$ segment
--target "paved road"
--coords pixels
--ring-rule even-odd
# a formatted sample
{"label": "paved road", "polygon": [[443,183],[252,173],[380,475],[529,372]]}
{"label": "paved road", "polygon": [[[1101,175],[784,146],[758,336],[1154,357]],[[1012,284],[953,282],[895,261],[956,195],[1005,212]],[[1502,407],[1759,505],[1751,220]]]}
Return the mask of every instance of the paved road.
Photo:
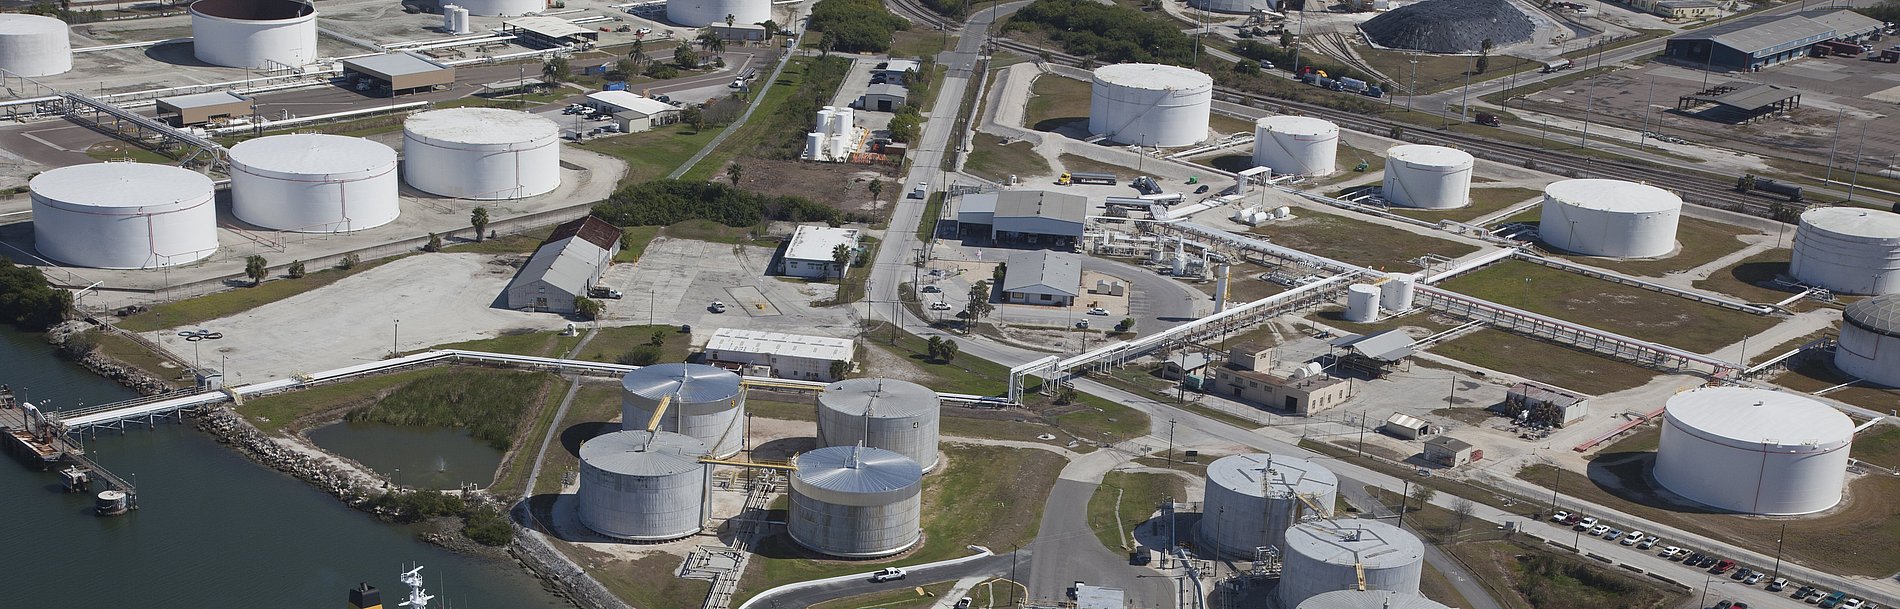
{"label": "paved road", "polygon": [[1153,569],[1128,565],[1127,555],[1104,547],[1086,521],[1089,501],[1099,485],[1075,480],[1059,479],[1052,488],[1043,510],[1027,584],[1032,599],[1051,602],[1066,600],[1067,589],[1076,581],[1123,588],[1132,607],[1173,607],[1177,598],[1175,578],[1158,575]]}
{"label": "paved road", "polygon": [[[938,582],[953,581],[967,577],[1008,577],[1011,571],[1012,557],[1008,552],[1001,554],[950,566],[910,569],[906,579],[892,582],[872,582],[867,579],[838,582],[797,589],[780,594],[758,597],[753,606],[763,609],[791,609],[807,607],[823,601],[870,593],[894,591]],[[1027,565],[1031,552],[1026,548],[1015,557],[1019,568]]]}

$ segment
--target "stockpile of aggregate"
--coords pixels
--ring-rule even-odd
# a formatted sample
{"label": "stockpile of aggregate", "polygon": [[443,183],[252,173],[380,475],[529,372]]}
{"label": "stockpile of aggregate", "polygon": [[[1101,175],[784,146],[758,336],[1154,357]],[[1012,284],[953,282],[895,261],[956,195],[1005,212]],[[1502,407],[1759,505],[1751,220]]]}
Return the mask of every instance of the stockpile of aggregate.
{"label": "stockpile of aggregate", "polygon": [[1372,42],[1383,47],[1442,53],[1474,53],[1481,51],[1482,41],[1488,38],[1497,46],[1529,40],[1535,29],[1531,20],[1506,0],[1426,0],[1396,9],[1364,22],[1360,27]]}

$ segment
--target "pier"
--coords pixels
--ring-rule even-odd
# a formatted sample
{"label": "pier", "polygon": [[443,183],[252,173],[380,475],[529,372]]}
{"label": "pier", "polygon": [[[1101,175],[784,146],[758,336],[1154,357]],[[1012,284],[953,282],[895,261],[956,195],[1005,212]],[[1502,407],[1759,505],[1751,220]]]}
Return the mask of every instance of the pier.
{"label": "pier", "polygon": [[6,450],[30,467],[48,471],[67,463],[61,473],[68,491],[88,492],[94,479],[102,482],[107,490],[123,493],[123,504],[101,505],[100,514],[110,515],[137,508],[137,490],[132,484],[101,466],[86,455],[84,449],[69,436],[67,428],[52,417],[48,417],[31,404],[18,401],[9,389],[0,386],[0,441],[4,441]]}

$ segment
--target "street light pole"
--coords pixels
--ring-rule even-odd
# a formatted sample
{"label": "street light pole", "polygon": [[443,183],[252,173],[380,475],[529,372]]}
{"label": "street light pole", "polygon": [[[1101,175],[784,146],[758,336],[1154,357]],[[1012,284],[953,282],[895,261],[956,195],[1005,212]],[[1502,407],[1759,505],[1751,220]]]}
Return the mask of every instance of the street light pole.
{"label": "street light pole", "polygon": [[1168,422],[1168,462],[1172,465],[1174,456],[1174,431],[1176,420],[1171,418]]}
{"label": "street light pole", "polygon": [[1778,579],[1779,567],[1781,561],[1783,542],[1785,539],[1786,523],[1784,522],[1781,527],[1781,531],[1776,541],[1777,547],[1775,563],[1770,579]]}
{"label": "street light pole", "polygon": [[394,331],[392,337],[392,351],[391,358],[395,357],[399,355],[399,343],[400,323],[400,319],[394,319]]}

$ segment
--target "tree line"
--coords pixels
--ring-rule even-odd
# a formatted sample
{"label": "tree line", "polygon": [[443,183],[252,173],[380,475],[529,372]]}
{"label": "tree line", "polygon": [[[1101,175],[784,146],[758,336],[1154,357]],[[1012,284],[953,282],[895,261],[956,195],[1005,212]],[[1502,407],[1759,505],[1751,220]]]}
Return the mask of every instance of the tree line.
{"label": "tree line", "polygon": [[43,331],[65,320],[66,316],[72,305],[72,296],[70,292],[53,287],[38,268],[17,265],[4,256],[0,256],[0,318],[23,331]]}
{"label": "tree line", "polygon": [[1195,43],[1174,24],[1150,17],[1137,10],[1113,4],[1103,4],[1090,0],[1038,0],[1013,15],[1004,28],[1006,32],[1017,31],[1040,32],[1057,42],[1069,54],[1092,57],[1105,63],[1138,62],[1193,65]]}
{"label": "tree line", "polygon": [[593,208],[593,215],[617,226],[668,225],[688,220],[703,219],[734,227],[754,226],[769,219],[799,222],[823,221],[835,225],[845,222],[844,214],[838,210],[802,197],[769,195],[741,190],[723,183],[661,179],[622,187],[610,195],[607,200]]}
{"label": "tree line", "polygon": [[894,32],[909,29],[909,22],[893,14],[878,0],[821,0],[813,6],[808,23],[809,30],[821,32],[820,48],[825,51],[882,53],[890,49]]}

